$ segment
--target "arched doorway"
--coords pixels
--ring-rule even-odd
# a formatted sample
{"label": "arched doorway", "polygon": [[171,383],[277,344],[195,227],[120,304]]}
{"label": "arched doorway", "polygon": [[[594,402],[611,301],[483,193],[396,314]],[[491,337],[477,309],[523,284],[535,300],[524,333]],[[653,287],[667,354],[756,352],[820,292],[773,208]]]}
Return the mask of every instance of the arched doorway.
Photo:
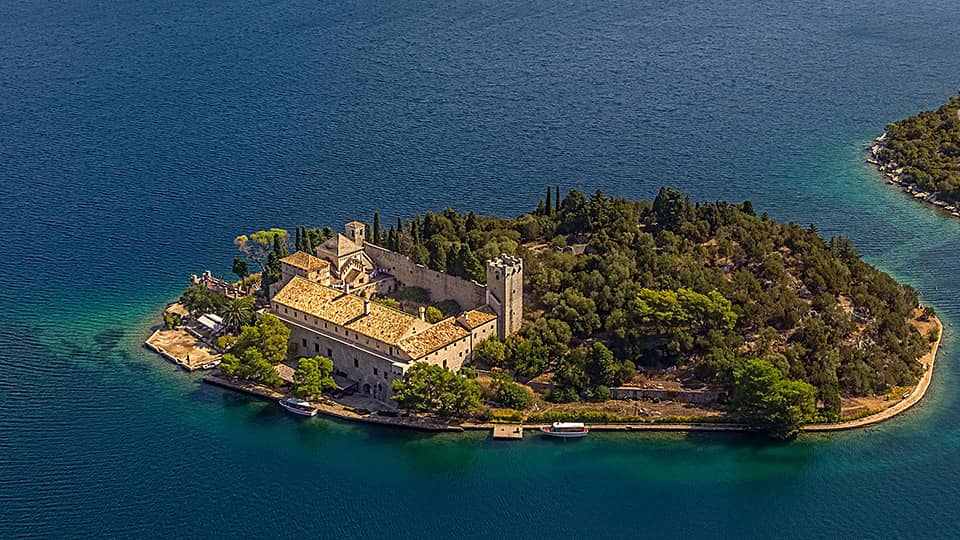
{"label": "arched doorway", "polygon": [[364,384],[362,388],[363,389],[363,393],[368,395],[372,393],[372,388],[370,384]]}

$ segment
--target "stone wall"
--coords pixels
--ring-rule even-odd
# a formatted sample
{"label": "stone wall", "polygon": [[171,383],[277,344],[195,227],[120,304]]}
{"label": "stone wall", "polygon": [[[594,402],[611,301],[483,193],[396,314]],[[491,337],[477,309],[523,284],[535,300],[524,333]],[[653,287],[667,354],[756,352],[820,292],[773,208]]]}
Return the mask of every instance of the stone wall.
{"label": "stone wall", "polygon": [[685,403],[699,404],[701,405],[718,403],[723,396],[723,392],[712,390],[674,390],[656,389],[633,387],[616,387],[611,389],[611,398],[625,400],[631,399],[638,400],[657,400],[666,401],[670,400]]}
{"label": "stone wall", "polygon": [[430,293],[432,301],[437,302],[449,299],[455,300],[463,310],[477,307],[486,304],[486,288],[480,284],[430,269],[425,266],[417,264],[404,255],[367,243],[364,247],[365,253],[376,263],[378,267],[386,270],[395,277],[399,286],[404,287],[414,286],[423,288]]}

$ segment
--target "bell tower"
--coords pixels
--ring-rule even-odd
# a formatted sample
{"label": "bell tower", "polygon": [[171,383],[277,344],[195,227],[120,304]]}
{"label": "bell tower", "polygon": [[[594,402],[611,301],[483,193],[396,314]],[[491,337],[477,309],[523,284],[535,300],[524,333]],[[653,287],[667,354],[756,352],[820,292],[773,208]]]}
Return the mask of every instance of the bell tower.
{"label": "bell tower", "polygon": [[364,243],[365,231],[366,226],[362,223],[358,221],[351,221],[345,225],[345,236],[359,246],[363,246]]}
{"label": "bell tower", "polygon": [[503,254],[495,259],[488,261],[486,265],[487,281],[487,303],[497,315],[498,338],[505,339],[518,331],[522,325],[523,313],[523,263],[522,259]]}

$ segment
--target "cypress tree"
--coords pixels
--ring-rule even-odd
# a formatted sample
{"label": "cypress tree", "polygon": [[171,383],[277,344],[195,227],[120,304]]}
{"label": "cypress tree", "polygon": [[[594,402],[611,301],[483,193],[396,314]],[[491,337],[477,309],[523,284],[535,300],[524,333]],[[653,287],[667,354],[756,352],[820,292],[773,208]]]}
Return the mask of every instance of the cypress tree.
{"label": "cypress tree", "polygon": [[413,244],[418,246],[421,245],[421,241],[419,225],[419,217],[415,218],[411,224],[411,233]]}
{"label": "cypress tree", "polygon": [[560,191],[560,187],[558,184],[555,188],[555,194],[556,192],[555,201],[555,209],[556,213],[560,213],[561,204]]}
{"label": "cypress tree", "polygon": [[311,236],[305,228],[303,235],[303,251],[304,251],[312,255],[316,254],[315,253]]}
{"label": "cypress tree", "polygon": [[302,231],[299,225],[296,229],[296,234],[295,247],[297,251],[302,251]]}
{"label": "cypress tree", "polygon": [[378,212],[375,212],[373,222],[373,234],[372,239],[374,244],[379,245],[383,245],[383,233],[380,216]]}
{"label": "cypress tree", "polygon": [[545,207],[545,215],[551,215],[553,212],[553,207],[551,195],[552,193],[550,186],[547,186],[546,192]]}
{"label": "cypress tree", "polygon": [[384,247],[392,251],[396,251],[396,232],[392,224],[386,237]]}
{"label": "cypress tree", "polygon": [[461,266],[463,270],[463,277],[482,283],[485,281],[485,270],[478,258],[472,251],[468,244],[463,244],[460,249],[459,258]]}
{"label": "cypress tree", "polygon": [[442,272],[446,270],[446,261],[447,257],[446,250],[442,244],[433,242],[427,243],[431,248],[427,266],[434,270]]}

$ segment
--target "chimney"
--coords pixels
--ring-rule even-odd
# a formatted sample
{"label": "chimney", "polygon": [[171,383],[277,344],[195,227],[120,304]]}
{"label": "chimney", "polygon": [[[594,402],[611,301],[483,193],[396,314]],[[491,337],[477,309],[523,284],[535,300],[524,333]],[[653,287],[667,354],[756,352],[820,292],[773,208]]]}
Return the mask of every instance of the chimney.
{"label": "chimney", "polygon": [[364,300],[364,315],[370,315],[371,306],[371,302],[368,300]]}
{"label": "chimney", "polygon": [[421,306],[419,308],[419,316],[420,320],[425,321],[425,307]]}

